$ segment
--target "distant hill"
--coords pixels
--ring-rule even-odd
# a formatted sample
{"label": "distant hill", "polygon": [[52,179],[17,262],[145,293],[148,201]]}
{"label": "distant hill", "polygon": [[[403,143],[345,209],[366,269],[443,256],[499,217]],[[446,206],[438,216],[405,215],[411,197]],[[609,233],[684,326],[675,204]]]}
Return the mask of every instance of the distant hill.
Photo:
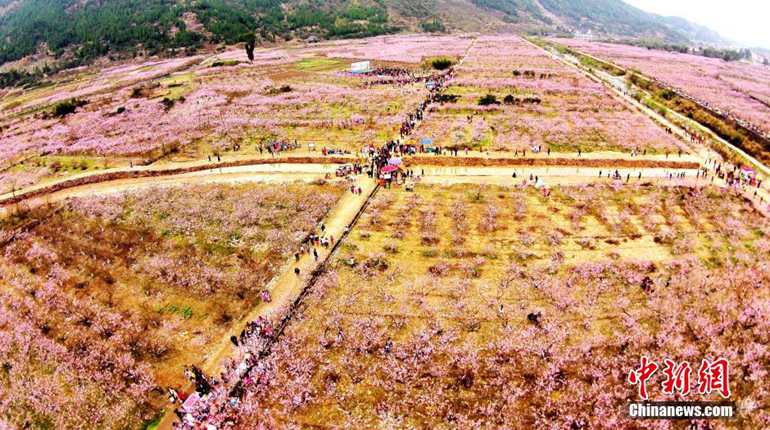
{"label": "distant hill", "polygon": [[311,37],[326,38],[359,37],[401,31],[491,31],[512,30],[530,32],[554,32],[658,39],[667,43],[718,42],[721,38],[712,31],[679,18],[667,18],[645,12],[618,0],[272,0],[0,0],[0,64],[33,58],[51,60],[66,66],[81,64],[102,56],[165,55],[212,45],[238,43],[247,34],[256,34],[259,42]]}
{"label": "distant hill", "polygon": [[[446,18],[442,11],[444,5],[454,3],[454,9],[458,8],[458,3],[465,3],[467,11],[477,7],[497,14],[497,18],[508,24],[527,30],[549,32],[559,31],[575,34],[588,34],[598,37],[629,37],[655,39],[668,43],[686,44],[690,42],[709,43],[723,43],[722,39],[716,32],[678,17],[665,17],[643,11],[620,0],[434,0],[425,2],[436,4],[436,14]],[[395,0],[392,2],[409,4],[416,0]]]}

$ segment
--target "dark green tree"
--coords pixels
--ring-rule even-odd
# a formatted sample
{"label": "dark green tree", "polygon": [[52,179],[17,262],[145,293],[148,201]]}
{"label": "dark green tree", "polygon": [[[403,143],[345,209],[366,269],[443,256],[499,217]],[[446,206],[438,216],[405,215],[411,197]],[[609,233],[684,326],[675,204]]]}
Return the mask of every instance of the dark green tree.
{"label": "dark green tree", "polygon": [[256,44],[256,36],[252,33],[247,33],[242,36],[242,39],[245,44],[245,50],[248,58],[250,62],[254,60],[254,51]]}
{"label": "dark green tree", "polygon": [[479,99],[478,105],[485,106],[496,104],[500,104],[496,96],[491,94],[488,94]]}

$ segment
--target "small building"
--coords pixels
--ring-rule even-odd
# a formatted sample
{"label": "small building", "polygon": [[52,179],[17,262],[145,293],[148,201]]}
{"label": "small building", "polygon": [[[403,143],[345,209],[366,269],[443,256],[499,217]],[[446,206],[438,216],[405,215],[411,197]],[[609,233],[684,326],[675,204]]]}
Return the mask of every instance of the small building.
{"label": "small building", "polygon": [[351,73],[356,74],[368,73],[371,69],[370,61],[363,61],[359,62],[356,62],[351,64],[351,68],[350,69]]}

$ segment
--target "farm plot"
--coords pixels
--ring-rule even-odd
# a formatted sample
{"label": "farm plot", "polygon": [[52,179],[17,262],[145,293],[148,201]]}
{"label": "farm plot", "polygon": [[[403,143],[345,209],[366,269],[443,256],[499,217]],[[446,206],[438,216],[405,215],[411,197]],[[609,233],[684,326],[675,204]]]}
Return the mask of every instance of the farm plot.
{"label": "farm plot", "polygon": [[[277,427],[413,428],[637,428],[623,413],[627,400],[637,397],[636,388],[627,383],[628,372],[638,366],[640,355],[699,363],[705,358],[724,357],[730,359],[730,388],[741,412],[737,421],[724,422],[728,428],[766,427],[770,416],[760,406],[770,399],[762,363],[768,361],[768,321],[762,316],[770,308],[769,223],[747,203],[718,189],[591,186],[556,188],[548,199],[532,189],[459,186],[439,187],[418,186],[416,192],[382,191],[340,248],[333,269],[312,286],[312,294],[268,358],[257,364],[245,379],[246,394],[237,408],[216,406],[229,402],[225,394],[211,405],[210,423],[235,422],[237,428],[252,428],[258,424]],[[662,398],[657,378],[647,386],[652,399]]]}
{"label": "farm plot", "polygon": [[332,207],[345,190],[343,186],[296,183],[281,185],[206,185],[146,190],[108,196],[66,200],[60,207],[42,207],[1,222],[2,245],[0,273],[0,419],[20,428],[81,428],[85,422],[96,428],[137,428],[156,413],[163,402],[165,386],[183,386],[183,367],[205,361],[207,347],[219,341],[231,326],[262,299],[261,293],[298,245]]}
{"label": "farm plot", "polygon": [[633,111],[612,97],[603,86],[551,58],[544,52],[515,36],[480,37],[469,52],[463,64],[457,68],[457,75],[441,101],[435,105],[415,134],[415,139],[430,138],[439,146],[504,151],[530,151],[534,147],[550,148],[556,152],[598,151],[643,152],[655,153],[674,152],[684,148],[680,142],[641,113]]}
{"label": "farm plot", "polygon": [[707,106],[744,120],[761,130],[766,134],[770,134],[770,71],[768,67],[740,62],[731,62],[696,55],[655,50],[624,45],[583,41],[568,39],[556,39],[557,42],[633,70],[637,70],[646,75],[659,80],[682,91]]}
{"label": "farm plot", "polygon": [[[47,178],[124,165],[171,160],[201,159],[213,154],[229,152],[245,156],[268,156],[268,148],[293,149],[295,143],[306,149],[312,142],[318,151],[324,146],[352,152],[368,144],[377,144],[393,137],[397,133],[406,112],[413,111],[427,93],[424,84],[408,80],[395,82],[375,73],[362,76],[349,74],[351,59],[340,58],[335,55],[356,58],[360,50],[372,56],[374,69],[396,69],[419,76],[432,73],[415,52],[453,54],[470,41],[459,38],[404,37],[403,44],[398,37],[388,39],[389,55],[379,50],[383,43],[380,39],[368,39],[342,44],[268,49],[256,52],[254,62],[249,62],[242,51],[226,52],[213,57],[130,65],[60,77],[61,82],[39,90],[3,96],[3,109],[0,123],[0,194],[43,181]],[[463,42],[443,51],[437,48],[454,39]]]}

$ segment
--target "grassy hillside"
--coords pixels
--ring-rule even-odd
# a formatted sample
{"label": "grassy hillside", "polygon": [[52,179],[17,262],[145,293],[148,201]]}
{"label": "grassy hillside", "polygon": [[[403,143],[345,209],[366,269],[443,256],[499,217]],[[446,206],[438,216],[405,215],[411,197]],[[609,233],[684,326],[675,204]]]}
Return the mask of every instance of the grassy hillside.
{"label": "grassy hillside", "polygon": [[[57,57],[67,53],[73,61],[83,61],[112,52],[141,52],[153,55],[173,48],[195,48],[206,42],[237,43],[245,34],[257,32],[264,39],[289,39],[298,35],[315,34],[322,37],[366,36],[390,31],[386,7],[379,1],[356,0],[283,2],[278,0],[195,0],[188,2],[169,0],[25,0],[0,17],[0,63],[10,62],[43,50]],[[198,24],[194,28],[188,28],[191,23]]]}

